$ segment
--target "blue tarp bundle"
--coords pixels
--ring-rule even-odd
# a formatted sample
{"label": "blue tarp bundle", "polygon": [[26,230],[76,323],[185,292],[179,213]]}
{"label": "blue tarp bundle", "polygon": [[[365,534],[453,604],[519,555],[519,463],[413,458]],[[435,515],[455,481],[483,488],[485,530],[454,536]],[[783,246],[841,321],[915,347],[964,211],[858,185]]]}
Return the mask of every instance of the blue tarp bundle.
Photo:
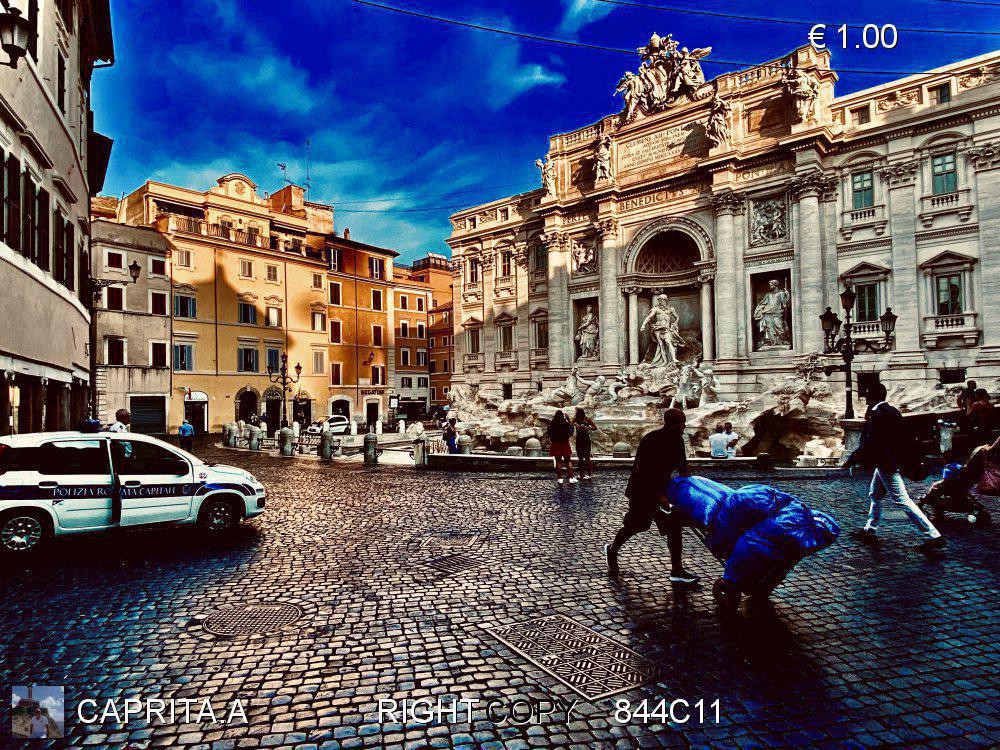
{"label": "blue tarp bundle", "polygon": [[791,495],[765,485],[748,485],[735,490],[725,485],[700,477],[673,478],[668,484],[666,493],[669,501],[691,519],[693,524],[704,532],[706,544],[712,553],[725,562],[723,578],[744,591],[773,588],[804,557],[830,546],[838,537],[841,529],[830,515],[811,509]]}

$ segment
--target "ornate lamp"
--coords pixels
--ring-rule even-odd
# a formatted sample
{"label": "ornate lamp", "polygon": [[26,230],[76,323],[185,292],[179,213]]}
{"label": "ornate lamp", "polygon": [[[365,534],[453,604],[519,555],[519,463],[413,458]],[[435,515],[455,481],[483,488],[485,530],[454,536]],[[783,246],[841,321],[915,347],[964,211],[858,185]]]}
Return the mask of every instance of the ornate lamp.
{"label": "ornate lamp", "polygon": [[852,313],[857,295],[850,284],[846,284],[844,290],[840,293],[840,297],[843,309],[848,313]]}
{"label": "ornate lamp", "polygon": [[133,283],[137,282],[139,277],[141,273],[141,266],[134,259],[128,268]]}
{"label": "ornate lamp", "polygon": [[826,341],[827,348],[830,349],[839,334],[842,324],[842,322],[837,314],[832,311],[831,307],[827,307],[825,312],[819,316]]}
{"label": "ornate lamp", "polygon": [[885,313],[879,318],[882,331],[885,335],[886,341],[890,339],[894,331],[895,325],[898,318],[892,311],[892,307],[887,307]]}
{"label": "ornate lamp", "polygon": [[0,0],[0,4],[5,10],[0,9],[0,45],[10,58],[6,64],[13,68],[17,67],[19,60],[27,54],[29,42],[32,30],[30,21],[25,16],[21,8],[12,5],[19,0]]}

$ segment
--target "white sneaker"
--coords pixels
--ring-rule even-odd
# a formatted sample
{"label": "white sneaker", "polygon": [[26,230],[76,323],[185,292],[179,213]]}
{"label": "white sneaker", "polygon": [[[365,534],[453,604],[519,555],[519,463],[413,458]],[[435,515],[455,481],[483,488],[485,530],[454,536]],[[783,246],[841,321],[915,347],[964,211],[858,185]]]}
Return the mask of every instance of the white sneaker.
{"label": "white sneaker", "polygon": [[562,478],[558,478],[557,481],[558,484],[561,485],[565,482],[564,481]]}
{"label": "white sneaker", "polygon": [[568,481],[570,482],[568,483],[578,483],[579,480],[575,477],[571,477]]}
{"label": "white sneaker", "polygon": [[586,480],[588,481],[592,480],[592,475],[582,476],[582,480]]}

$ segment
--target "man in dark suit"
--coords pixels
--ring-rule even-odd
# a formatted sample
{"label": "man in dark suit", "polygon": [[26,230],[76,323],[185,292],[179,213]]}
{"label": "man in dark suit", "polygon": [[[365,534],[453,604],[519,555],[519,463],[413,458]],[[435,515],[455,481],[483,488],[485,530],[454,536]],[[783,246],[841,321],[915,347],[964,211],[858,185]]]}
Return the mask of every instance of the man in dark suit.
{"label": "man in dark suit", "polygon": [[675,583],[692,584],[698,581],[699,577],[686,571],[682,564],[682,520],[677,512],[667,513],[662,506],[667,482],[675,471],[682,476],[689,475],[683,436],[685,413],[675,407],[664,412],[664,426],[647,434],[640,440],[625,493],[629,500],[629,509],[624,518],[623,526],[611,544],[604,546],[609,569],[613,573],[617,572],[617,553],[623,544],[637,534],[648,530],[655,521],[661,535],[666,536],[671,557],[670,581]]}
{"label": "man in dark suit", "polygon": [[900,470],[903,459],[901,448],[907,441],[901,413],[886,401],[887,389],[881,382],[869,386],[866,397],[869,405],[859,448],[850,456],[845,466],[860,464],[873,473],[869,491],[870,507],[868,518],[863,529],[855,533],[856,537],[867,543],[878,543],[877,531],[881,521],[883,500],[889,496],[922,532],[925,538],[919,547],[924,550],[936,549],[944,546],[945,542],[941,534],[908,495]]}

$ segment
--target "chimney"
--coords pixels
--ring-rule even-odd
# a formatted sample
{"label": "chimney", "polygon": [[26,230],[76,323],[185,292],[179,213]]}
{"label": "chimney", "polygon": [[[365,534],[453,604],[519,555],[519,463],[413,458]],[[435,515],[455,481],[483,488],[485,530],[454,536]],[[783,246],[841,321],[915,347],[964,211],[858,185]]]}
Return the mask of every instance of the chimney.
{"label": "chimney", "polygon": [[346,226],[343,232],[343,238],[347,240],[350,240],[350,230]]}

